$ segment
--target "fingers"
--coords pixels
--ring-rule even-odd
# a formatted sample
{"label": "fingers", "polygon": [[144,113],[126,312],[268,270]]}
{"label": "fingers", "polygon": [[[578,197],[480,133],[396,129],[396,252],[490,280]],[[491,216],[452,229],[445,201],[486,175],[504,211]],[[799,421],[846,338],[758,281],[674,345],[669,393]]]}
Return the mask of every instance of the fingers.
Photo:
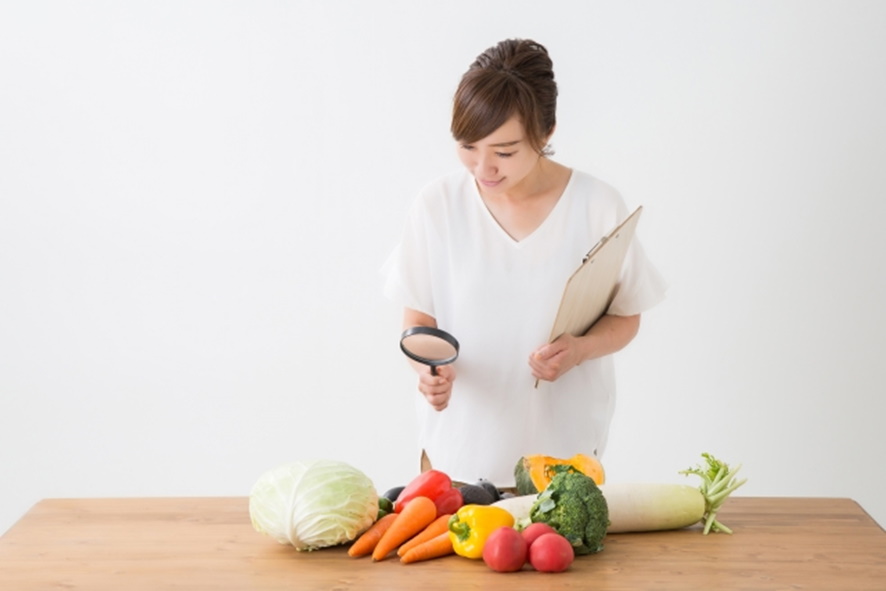
{"label": "fingers", "polygon": [[529,364],[534,378],[549,381],[555,381],[565,370],[565,363],[568,356],[568,348],[558,341],[541,347],[530,355]]}
{"label": "fingers", "polygon": [[450,370],[446,371],[445,366],[438,369],[438,376],[431,375],[430,372],[421,374],[418,388],[427,401],[435,410],[440,411],[446,408],[451,397],[452,385],[452,379],[454,379],[454,372]]}
{"label": "fingers", "polygon": [[531,356],[540,361],[545,361],[563,353],[568,349],[568,339],[562,336],[561,338],[551,343],[546,344],[538,348]]}
{"label": "fingers", "polygon": [[534,378],[547,381],[555,381],[561,372],[561,365],[556,362],[539,365],[530,363],[531,373]]}
{"label": "fingers", "polygon": [[451,395],[451,389],[444,392],[422,392],[426,400],[435,410],[440,411],[445,409],[448,405]]}
{"label": "fingers", "polygon": [[425,394],[426,401],[437,411],[441,411],[448,407],[448,404],[450,396],[448,392],[444,394],[434,395]]}

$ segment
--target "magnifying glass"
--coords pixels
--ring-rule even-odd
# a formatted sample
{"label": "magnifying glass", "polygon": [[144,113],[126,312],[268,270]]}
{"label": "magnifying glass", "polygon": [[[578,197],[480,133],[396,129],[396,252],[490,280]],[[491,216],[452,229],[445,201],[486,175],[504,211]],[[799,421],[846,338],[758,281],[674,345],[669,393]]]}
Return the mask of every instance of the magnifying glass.
{"label": "magnifying glass", "polygon": [[459,343],[452,335],[440,329],[426,326],[416,326],[407,329],[401,334],[400,347],[404,354],[414,361],[430,366],[432,376],[437,374],[436,367],[454,362],[458,356],[459,348]]}

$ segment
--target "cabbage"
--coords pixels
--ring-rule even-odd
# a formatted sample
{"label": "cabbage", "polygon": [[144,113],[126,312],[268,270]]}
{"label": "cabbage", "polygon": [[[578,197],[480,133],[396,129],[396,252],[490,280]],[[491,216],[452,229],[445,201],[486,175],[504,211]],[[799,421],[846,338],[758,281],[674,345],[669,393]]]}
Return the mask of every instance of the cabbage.
{"label": "cabbage", "polygon": [[340,544],[354,539],[374,522],[378,514],[378,494],[372,482],[363,472],[345,463],[331,460],[315,460],[282,465],[263,474],[253,486],[249,501],[250,517],[254,528],[283,544],[290,544],[298,550],[312,550]]}

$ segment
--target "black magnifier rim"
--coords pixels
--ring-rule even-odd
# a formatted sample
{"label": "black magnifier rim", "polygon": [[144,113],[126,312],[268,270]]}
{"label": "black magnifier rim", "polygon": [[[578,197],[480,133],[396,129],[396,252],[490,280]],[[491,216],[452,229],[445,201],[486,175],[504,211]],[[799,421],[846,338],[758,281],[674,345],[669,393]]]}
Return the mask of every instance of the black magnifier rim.
{"label": "black magnifier rim", "polygon": [[[457,359],[459,352],[459,343],[452,335],[447,332],[437,328],[425,326],[416,326],[406,329],[402,334],[400,340],[400,347],[402,352],[410,358],[418,362],[431,366],[437,366],[450,364]],[[419,334],[436,337],[450,344],[455,350],[455,354],[449,358],[439,359],[429,359],[418,355],[409,350],[404,346],[403,342],[407,337]]]}

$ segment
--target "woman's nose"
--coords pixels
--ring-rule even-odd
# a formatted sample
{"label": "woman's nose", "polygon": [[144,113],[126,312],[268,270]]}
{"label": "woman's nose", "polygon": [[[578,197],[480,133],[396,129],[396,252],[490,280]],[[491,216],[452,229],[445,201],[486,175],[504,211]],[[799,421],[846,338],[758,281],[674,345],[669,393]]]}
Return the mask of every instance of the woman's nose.
{"label": "woman's nose", "polygon": [[495,165],[491,158],[482,154],[479,158],[478,156],[477,166],[478,172],[483,173],[493,173],[497,170]]}

